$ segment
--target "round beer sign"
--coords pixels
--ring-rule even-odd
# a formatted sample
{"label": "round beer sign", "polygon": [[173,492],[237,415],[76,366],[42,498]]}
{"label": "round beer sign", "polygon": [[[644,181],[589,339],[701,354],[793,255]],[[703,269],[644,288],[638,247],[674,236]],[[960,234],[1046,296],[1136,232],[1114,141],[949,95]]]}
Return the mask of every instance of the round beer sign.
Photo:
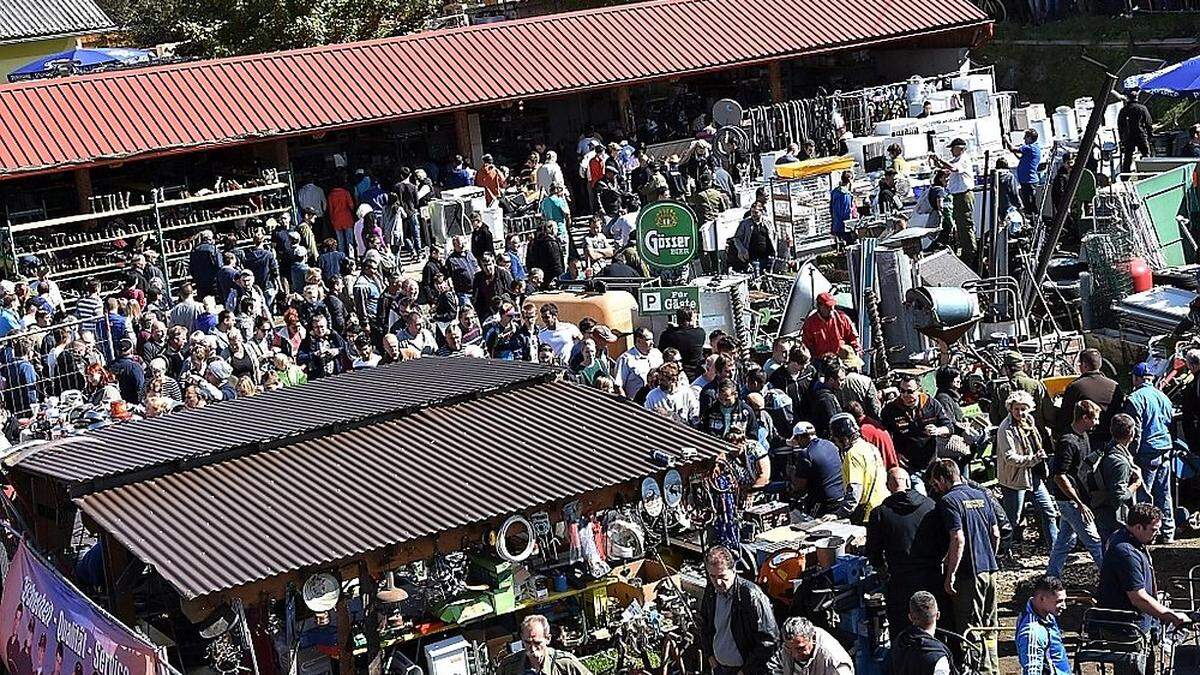
{"label": "round beer sign", "polygon": [[637,220],[637,241],[639,255],[647,265],[662,269],[670,269],[685,265],[695,258],[699,250],[699,231],[692,211],[683,204],[671,201],[657,201],[644,206],[639,212]]}

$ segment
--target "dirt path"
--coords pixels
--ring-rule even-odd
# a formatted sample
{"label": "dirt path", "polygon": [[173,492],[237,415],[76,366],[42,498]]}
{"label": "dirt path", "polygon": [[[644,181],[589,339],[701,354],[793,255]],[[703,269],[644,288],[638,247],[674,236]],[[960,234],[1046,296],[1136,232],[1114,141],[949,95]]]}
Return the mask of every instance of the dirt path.
{"label": "dirt path", "polygon": [[[1049,559],[1045,555],[1020,555],[1021,568],[1001,571],[998,578],[999,617],[1001,625],[1010,629],[1000,636],[1001,673],[1018,673],[1019,667],[1015,653],[1012,630],[1029,597],[1032,580],[1044,572]],[[1151,546],[1159,587],[1171,595],[1173,607],[1188,609],[1190,600],[1187,585],[1184,580],[1190,568],[1200,564],[1200,536],[1189,533],[1186,538],[1169,545]],[[1061,620],[1069,653],[1073,654],[1084,609],[1097,585],[1098,571],[1087,554],[1080,551],[1072,554],[1062,578],[1068,590],[1068,607]],[[1098,672],[1085,667],[1084,673]],[[1200,594],[1200,582],[1196,591]]]}

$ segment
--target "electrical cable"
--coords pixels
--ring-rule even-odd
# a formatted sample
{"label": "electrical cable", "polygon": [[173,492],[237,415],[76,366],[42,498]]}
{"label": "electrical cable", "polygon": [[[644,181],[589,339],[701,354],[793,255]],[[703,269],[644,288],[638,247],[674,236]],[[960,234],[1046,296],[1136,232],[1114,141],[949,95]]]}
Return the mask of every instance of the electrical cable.
{"label": "electrical cable", "polygon": [[[532,555],[536,540],[532,523],[521,514],[514,514],[507,519],[501,527],[497,535],[496,546],[497,554],[505,561],[511,563],[521,563]],[[519,554],[514,554],[507,548],[507,535],[512,527],[518,524],[524,525],[528,534],[528,538],[524,549]]]}

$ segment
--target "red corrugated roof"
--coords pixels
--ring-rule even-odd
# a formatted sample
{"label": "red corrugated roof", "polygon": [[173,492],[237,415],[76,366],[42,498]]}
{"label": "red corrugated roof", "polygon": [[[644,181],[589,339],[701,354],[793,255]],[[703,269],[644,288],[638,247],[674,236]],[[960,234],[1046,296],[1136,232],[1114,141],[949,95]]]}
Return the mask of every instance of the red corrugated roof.
{"label": "red corrugated roof", "polygon": [[986,24],[990,19],[967,0],[657,0],[649,2],[363,42],[0,86],[0,177],[415,116],[496,102],[655,79]]}

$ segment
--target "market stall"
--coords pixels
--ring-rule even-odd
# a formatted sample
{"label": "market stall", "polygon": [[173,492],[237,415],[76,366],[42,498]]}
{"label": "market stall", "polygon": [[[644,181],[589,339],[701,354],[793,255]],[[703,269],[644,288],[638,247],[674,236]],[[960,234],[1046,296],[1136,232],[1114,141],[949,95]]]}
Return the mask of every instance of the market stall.
{"label": "market stall", "polygon": [[[669,534],[684,530],[682,501],[725,444],[649,411],[555,378],[555,370],[528,364],[428,358],[324,380],[191,413],[121,425],[83,437],[49,443],[14,456],[10,473],[38,546],[68,558],[71,528],[62,528],[78,509],[88,530],[97,535],[108,583],[98,590],[121,620],[144,629],[185,670],[207,665],[223,673],[254,662],[261,672],[286,672],[293,664],[305,672],[359,672],[412,661],[437,674],[449,658],[498,659],[506,655],[520,617],[535,612],[561,619],[555,643],[589,653],[635,635],[613,621],[634,597],[653,602],[664,579],[663,602],[677,602],[676,612],[688,612],[667,544]],[[312,406],[333,397],[371,402],[352,414]],[[261,427],[263,407],[297,413]]]}
{"label": "market stall", "polygon": [[264,226],[269,220],[295,216],[290,172],[268,169],[238,177],[226,175],[203,187],[157,186],[144,190],[123,190],[90,195],[88,213],[46,219],[7,221],[3,230],[5,258],[10,268],[18,268],[23,275],[34,276],[38,268],[47,267],[49,279],[56,281],[68,297],[79,296],[85,280],[99,278],[105,291],[118,290],[120,276],[128,272],[131,255],[149,249],[160,253],[167,282],[166,293],[189,277],[187,257],[199,231],[211,230],[221,242],[230,234],[237,248],[251,243],[251,229]]}

